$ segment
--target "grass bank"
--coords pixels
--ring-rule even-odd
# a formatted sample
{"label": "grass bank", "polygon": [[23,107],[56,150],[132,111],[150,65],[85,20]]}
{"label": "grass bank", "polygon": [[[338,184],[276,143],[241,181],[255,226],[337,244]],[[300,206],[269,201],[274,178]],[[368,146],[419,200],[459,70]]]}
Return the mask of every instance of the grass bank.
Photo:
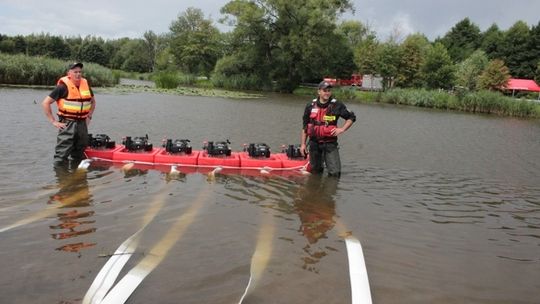
{"label": "grass bank", "polygon": [[[521,117],[540,118],[540,103],[532,101],[517,99],[505,96],[497,92],[488,91],[468,92],[458,92],[450,93],[443,91],[420,89],[394,89],[383,92],[368,92],[346,87],[348,88],[334,88],[334,95],[338,100],[366,103],[380,103],[397,104],[431,108],[451,110],[476,113],[482,113]],[[315,88],[310,88],[302,87],[294,91],[294,95],[313,96],[317,93]]]}

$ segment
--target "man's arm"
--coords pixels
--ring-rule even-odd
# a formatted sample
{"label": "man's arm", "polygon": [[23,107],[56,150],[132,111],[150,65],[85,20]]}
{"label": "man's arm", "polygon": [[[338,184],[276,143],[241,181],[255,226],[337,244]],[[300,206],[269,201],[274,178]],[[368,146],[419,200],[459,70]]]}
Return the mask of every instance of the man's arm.
{"label": "man's arm", "polygon": [[306,130],[304,129],[302,129],[301,134],[301,140],[300,151],[304,157],[305,156],[307,155],[306,145],[307,137]]}
{"label": "man's arm", "polygon": [[86,123],[88,127],[92,118],[93,113],[95,109],[95,98],[93,95],[91,101],[91,106],[90,111],[87,117],[86,122]]}
{"label": "man's arm", "polygon": [[42,103],[42,107],[45,114],[49,122],[59,129],[63,129],[65,126],[65,124],[57,121],[54,117],[52,112],[51,105],[51,104],[55,102],[55,100],[49,96],[46,96],[43,101]]}
{"label": "man's arm", "polygon": [[311,107],[308,103],[304,111],[303,118],[303,127],[301,131],[300,151],[304,157],[305,156],[307,155],[306,145],[307,139],[307,133],[306,129],[309,121],[309,116],[311,111]]}
{"label": "man's arm", "polygon": [[354,121],[351,119],[347,119],[349,120],[346,120],[343,126],[339,128],[339,127],[334,129],[331,133],[333,136],[337,136],[343,133],[349,129],[352,125]]}

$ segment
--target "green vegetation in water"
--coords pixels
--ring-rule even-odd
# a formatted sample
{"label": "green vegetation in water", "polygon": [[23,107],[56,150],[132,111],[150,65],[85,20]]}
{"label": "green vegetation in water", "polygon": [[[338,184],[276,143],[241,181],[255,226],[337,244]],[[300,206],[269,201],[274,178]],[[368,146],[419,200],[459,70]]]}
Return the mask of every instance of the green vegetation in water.
{"label": "green vegetation in water", "polygon": [[211,88],[206,88],[182,86],[170,89],[164,88],[156,88],[140,85],[118,85],[114,87],[104,88],[97,88],[93,89],[98,93],[108,93],[125,94],[141,92],[145,92],[163,94],[167,94],[191,96],[220,97],[250,99],[263,97],[263,94],[250,93]]}
{"label": "green vegetation in water", "polygon": [[[344,101],[350,101],[366,103],[382,103],[407,105],[430,108],[443,109],[477,113],[497,114],[498,115],[522,117],[540,118],[540,103],[532,101],[517,99],[505,96],[500,93],[491,91],[478,91],[474,92],[466,91],[461,92],[457,91],[453,92],[449,92],[436,90],[418,89],[393,89],[383,92],[376,92],[362,91],[352,87],[345,87],[341,88],[334,88],[334,96],[338,99]],[[297,95],[315,96],[316,92],[316,88],[312,88],[300,87],[293,92]]]}

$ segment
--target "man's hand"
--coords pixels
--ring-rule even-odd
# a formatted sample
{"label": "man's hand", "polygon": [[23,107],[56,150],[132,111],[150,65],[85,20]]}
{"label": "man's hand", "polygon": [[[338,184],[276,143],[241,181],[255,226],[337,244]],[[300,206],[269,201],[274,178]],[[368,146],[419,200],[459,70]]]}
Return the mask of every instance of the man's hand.
{"label": "man's hand", "polygon": [[307,154],[306,145],[305,143],[302,143],[300,147],[300,152],[302,155],[302,156],[306,157],[308,153]]}
{"label": "man's hand", "polygon": [[66,124],[58,121],[53,121],[52,123],[57,129],[61,130],[65,128],[66,126]]}
{"label": "man's hand", "polygon": [[343,128],[336,128],[332,130],[331,133],[332,136],[337,136],[345,132],[345,129]]}

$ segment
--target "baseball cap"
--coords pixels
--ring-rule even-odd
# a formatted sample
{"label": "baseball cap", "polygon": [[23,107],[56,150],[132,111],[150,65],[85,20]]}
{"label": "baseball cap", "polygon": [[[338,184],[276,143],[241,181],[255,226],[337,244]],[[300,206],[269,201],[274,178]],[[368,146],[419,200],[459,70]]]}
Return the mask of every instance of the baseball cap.
{"label": "baseball cap", "polygon": [[79,62],[75,62],[70,64],[69,64],[68,68],[69,70],[73,69],[77,67],[83,68],[83,63]]}
{"label": "baseball cap", "polygon": [[319,89],[323,89],[332,88],[332,86],[329,82],[325,81],[323,81],[319,83],[318,88]]}

